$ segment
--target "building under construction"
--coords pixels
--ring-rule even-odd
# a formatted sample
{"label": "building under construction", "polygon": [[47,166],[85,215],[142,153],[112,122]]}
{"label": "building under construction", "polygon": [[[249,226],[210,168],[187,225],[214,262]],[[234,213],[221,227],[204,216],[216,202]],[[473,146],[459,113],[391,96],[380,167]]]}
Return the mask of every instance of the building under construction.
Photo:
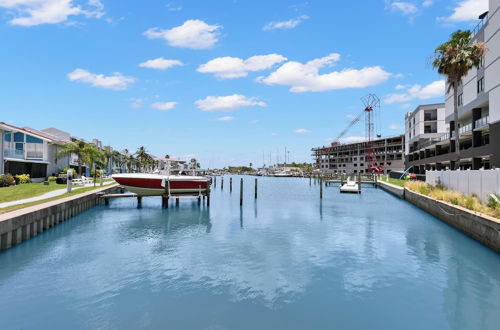
{"label": "building under construction", "polygon": [[[314,159],[317,168],[323,171],[331,173],[344,173],[348,174],[357,173],[370,173],[369,166],[370,161],[367,158],[370,148],[368,143],[362,142],[347,144],[342,144],[335,142],[330,146],[326,146],[312,149]],[[371,141],[371,147],[384,174],[393,171],[404,171],[404,135],[377,139]]]}

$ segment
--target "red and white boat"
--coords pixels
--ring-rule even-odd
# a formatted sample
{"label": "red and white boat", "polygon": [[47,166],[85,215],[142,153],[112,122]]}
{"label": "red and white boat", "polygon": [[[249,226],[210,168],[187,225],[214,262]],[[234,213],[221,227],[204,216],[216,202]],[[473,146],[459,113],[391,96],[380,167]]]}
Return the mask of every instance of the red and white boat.
{"label": "red and white boat", "polygon": [[144,173],[125,173],[121,174],[115,174],[111,177],[124,188],[131,192],[135,193],[142,196],[157,196],[167,194],[200,193],[204,193],[209,189],[210,181],[209,177],[197,176],[175,175],[149,174]]}

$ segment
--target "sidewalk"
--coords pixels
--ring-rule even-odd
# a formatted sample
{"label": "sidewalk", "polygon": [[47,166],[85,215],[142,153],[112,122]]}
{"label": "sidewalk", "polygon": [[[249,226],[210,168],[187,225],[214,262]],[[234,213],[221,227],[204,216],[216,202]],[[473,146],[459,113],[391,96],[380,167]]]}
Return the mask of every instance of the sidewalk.
{"label": "sidewalk", "polygon": [[[66,187],[65,188],[56,190],[37,196],[29,198],[13,201],[2,203],[0,203],[0,209],[3,208],[11,206],[16,205],[38,201],[51,198],[65,194],[67,190]],[[94,186],[93,182],[92,184],[88,184],[84,186],[74,186],[71,190],[75,190],[86,187],[92,187]],[[115,183],[114,181],[103,182],[103,186]],[[100,186],[100,184],[96,182],[96,187]]]}

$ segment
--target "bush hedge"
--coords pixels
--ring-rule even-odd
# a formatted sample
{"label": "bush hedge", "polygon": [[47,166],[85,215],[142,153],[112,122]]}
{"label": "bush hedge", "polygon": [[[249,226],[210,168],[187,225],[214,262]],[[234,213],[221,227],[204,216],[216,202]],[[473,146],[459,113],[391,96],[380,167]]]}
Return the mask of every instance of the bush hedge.
{"label": "bush hedge", "polygon": [[0,187],[6,187],[10,186],[15,185],[15,179],[12,175],[8,174],[4,174],[6,175],[0,175]]}

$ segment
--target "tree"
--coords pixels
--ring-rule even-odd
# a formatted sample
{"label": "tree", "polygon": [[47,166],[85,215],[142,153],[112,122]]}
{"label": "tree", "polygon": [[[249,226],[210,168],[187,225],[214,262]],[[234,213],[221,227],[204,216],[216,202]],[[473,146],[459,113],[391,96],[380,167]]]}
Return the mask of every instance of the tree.
{"label": "tree", "polygon": [[136,156],[137,164],[138,164],[141,171],[151,166],[154,161],[153,157],[149,154],[145,148],[146,147],[140,146],[136,152]]}
{"label": "tree", "polygon": [[94,170],[94,177],[95,179],[95,175],[96,165],[100,167],[104,165],[105,163],[105,154],[102,150],[98,149],[94,144],[87,143],[89,144],[86,144],[82,151],[83,151],[83,160],[89,165],[92,170]]}
{"label": "tree", "polygon": [[472,33],[468,30],[458,30],[451,35],[449,40],[437,47],[434,53],[432,64],[434,68],[436,68],[439,73],[447,76],[448,92],[453,88],[454,108],[454,118],[455,144],[456,162],[455,166],[458,167],[460,159],[459,142],[458,117],[458,87],[463,77],[474,67],[478,67],[482,60],[486,49],[486,44],[483,42],[475,42],[471,43]]}
{"label": "tree", "polygon": [[200,168],[200,163],[194,158],[193,157],[190,161],[189,166],[190,169],[196,169]]}
{"label": "tree", "polygon": [[82,173],[82,166],[84,161],[83,159],[84,153],[84,149],[86,145],[87,144],[83,141],[79,141],[75,142],[68,142],[63,144],[61,148],[57,153],[56,158],[60,159],[61,158],[67,156],[75,155],[79,158],[77,158],[78,168],[78,174],[81,175]]}
{"label": "tree", "polygon": [[134,156],[131,154],[130,153],[128,149],[125,149],[124,152],[124,160],[127,168],[127,172],[131,172],[135,161]]}

